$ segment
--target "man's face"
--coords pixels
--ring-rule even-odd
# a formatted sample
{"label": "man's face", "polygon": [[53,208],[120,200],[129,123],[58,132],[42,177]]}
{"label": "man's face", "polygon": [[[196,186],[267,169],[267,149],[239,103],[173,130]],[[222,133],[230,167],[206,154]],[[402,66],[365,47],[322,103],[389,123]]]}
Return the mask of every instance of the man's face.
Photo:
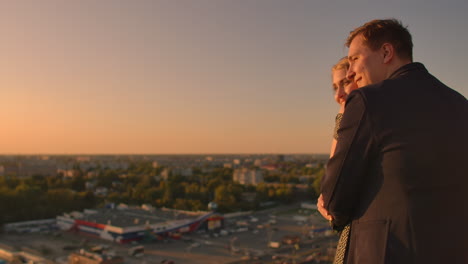
{"label": "man's face", "polygon": [[383,53],[380,49],[376,51],[371,50],[365,43],[363,39],[362,35],[357,35],[352,41],[349,47],[348,58],[350,65],[347,73],[347,77],[354,80],[359,88],[385,80],[385,66],[383,62]]}

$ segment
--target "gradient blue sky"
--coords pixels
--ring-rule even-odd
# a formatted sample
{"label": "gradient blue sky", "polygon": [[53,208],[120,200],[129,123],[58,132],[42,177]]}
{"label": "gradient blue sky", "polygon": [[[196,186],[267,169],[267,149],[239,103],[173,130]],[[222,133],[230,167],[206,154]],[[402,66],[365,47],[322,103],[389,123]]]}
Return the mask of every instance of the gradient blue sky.
{"label": "gradient blue sky", "polygon": [[332,101],[330,67],[347,52],[344,41],[349,31],[371,19],[394,17],[406,24],[413,36],[415,61],[423,62],[431,73],[466,97],[467,93],[468,36],[467,1],[434,1],[430,0],[404,1],[294,1],[263,0],[241,1],[206,0],[130,1],[31,1],[0,1],[0,121],[0,154],[143,153],[328,153],[337,105]]}

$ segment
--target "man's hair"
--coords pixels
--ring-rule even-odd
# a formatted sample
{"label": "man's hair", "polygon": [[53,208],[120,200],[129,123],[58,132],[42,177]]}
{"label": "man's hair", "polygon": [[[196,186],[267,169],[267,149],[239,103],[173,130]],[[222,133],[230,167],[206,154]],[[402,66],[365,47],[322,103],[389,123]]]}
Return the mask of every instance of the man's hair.
{"label": "man's hair", "polygon": [[331,70],[332,70],[332,73],[337,70],[343,69],[348,71],[349,65],[348,57],[346,56],[344,57],[343,57],[334,65],[333,66]]}
{"label": "man's hair", "polygon": [[357,28],[350,32],[346,42],[346,46],[349,47],[353,39],[358,35],[362,35],[365,43],[370,49],[374,51],[380,48],[385,43],[389,43],[393,46],[398,57],[402,59],[408,59],[413,62],[413,56],[412,51],[413,47],[412,38],[407,28],[402,25],[401,22],[395,19],[385,19],[383,20],[372,20]]}

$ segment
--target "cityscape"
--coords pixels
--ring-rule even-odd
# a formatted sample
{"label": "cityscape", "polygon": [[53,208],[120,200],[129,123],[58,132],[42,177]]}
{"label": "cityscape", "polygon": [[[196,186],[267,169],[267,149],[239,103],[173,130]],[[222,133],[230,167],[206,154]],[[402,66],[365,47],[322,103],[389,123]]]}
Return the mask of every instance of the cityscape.
{"label": "cityscape", "polygon": [[317,210],[317,202],[330,155],[336,117],[341,108],[334,99],[332,65],[349,54],[345,42],[351,30],[372,19],[395,18],[412,33],[413,61],[422,63],[440,81],[466,97],[466,70],[468,38],[466,33],[468,1],[453,0],[375,1],[285,1],[277,0],[231,1],[213,0],[179,1],[175,0],[105,1],[16,0],[2,2],[0,10],[0,74],[0,214],[0,264],[282,264],[333,263],[339,236]]}
{"label": "cityscape", "polygon": [[315,204],[321,179],[328,155],[268,155],[219,155],[22,155],[0,157],[0,195],[2,232],[0,236],[0,259],[9,263],[252,263],[332,263],[337,237],[326,222],[317,212]]}

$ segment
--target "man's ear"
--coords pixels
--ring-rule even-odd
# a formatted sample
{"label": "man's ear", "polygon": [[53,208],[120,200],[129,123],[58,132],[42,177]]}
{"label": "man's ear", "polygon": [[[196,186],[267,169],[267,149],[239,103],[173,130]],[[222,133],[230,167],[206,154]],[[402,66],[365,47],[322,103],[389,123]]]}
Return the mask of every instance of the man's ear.
{"label": "man's ear", "polygon": [[389,63],[393,58],[395,56],[394,49],[393,45],[392,45],[389,43],[384,43],[381,48],[381,49],[383,56],[383,63]]}

